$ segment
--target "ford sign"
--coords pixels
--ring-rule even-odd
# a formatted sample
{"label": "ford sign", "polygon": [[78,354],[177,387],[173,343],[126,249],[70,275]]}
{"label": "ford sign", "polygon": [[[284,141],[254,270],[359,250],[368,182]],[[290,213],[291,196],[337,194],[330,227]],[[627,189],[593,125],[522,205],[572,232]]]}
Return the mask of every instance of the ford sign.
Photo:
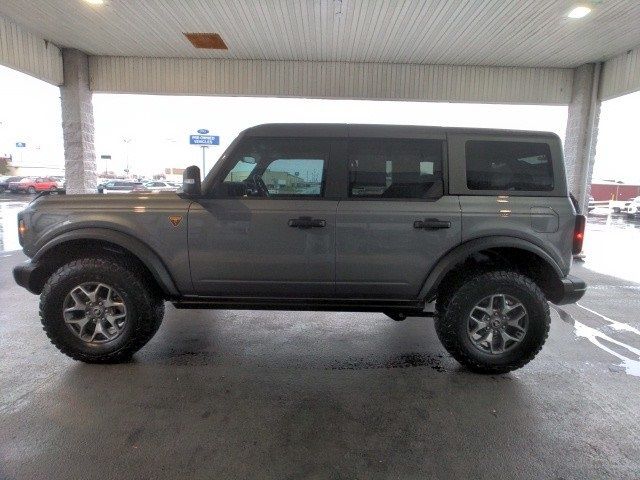
{"label": "ford sign", "polygon": [[205,129],[198,129],[197,132],[199,134],[204,135],[209,133],[209,130]]}

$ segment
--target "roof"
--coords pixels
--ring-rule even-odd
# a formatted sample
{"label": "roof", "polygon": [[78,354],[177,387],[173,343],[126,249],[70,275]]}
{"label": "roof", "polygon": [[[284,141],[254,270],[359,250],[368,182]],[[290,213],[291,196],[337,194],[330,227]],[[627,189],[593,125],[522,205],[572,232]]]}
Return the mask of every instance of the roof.
{"label": "roof", "polygon": [[[640,2],[636,0],[591,0],[593,12],[585,18],[574,20],[567,18],[567,13],[577,2],[570,0],[467,0],[377,0],[273,0],[268,2],[239,0],[124,1],[109,0],[102,6],[93,6],[81,0],[1,0],[0,13],[26,29],[59,46],[77,48],[92,55],[181,58],[211,58],[455,65],[572,67],[612,57],[640,45]],[[218,33],[229,50],[197,50],[184,36],[186,32]]]}
{"label": "roof", "polygon": [[382,137],[407,137],[429,135],[445,136],[447,134],[464,134],[514,136],[522,137],[527,136],[550,138],[548,137],[559,138],[554,132],[495,129],[447,127],[435,126],[403,125],[359,124],[313,123],[268,123],[251,127],[243,131],[240,135],[245,136],[267,137],[302,136],[333,137],[363,136]]}

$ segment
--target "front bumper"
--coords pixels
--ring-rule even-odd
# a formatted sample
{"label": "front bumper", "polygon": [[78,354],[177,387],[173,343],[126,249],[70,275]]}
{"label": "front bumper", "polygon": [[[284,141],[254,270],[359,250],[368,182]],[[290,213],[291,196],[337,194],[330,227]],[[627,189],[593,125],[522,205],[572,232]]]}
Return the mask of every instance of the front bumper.
{"label": "front bumper", "polygon": [[36,287],[34,282],[35,276],[34,272],[35,272],[38,266],[30,261],[27,261],[13,268],[13,274],[15,282],[32,293],[36,294],[40,293]]}
{"label": "front bumper", "polygon": [[561,279],[562,287],[559,297],[554,303],[560,305],[574,303],[581,299],[586,292],[587,286],[583,280],[577,277],[568,274],[565,278]]}

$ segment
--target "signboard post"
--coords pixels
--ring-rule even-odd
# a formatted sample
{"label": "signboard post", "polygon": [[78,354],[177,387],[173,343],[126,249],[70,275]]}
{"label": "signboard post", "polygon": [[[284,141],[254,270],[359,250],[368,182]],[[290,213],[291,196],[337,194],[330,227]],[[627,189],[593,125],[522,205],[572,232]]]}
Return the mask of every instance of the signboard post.
{"label": "signboard post", "polygon": [[190,135],[189,140],[190,145],[199,145],[202,149],[202,176],[204,177],[206,173],[206,157],[205,153],[207,148],[210,146],[219,145],[219,136],[207,135],[210,131],[206,129],[197,129],[198,135]]}
{"label": "signboard post", "polygon": [[108,174],[108,160],[112,159],[111,158],[111,155],[107,155],[103,154],[100,158],[104,160],[105,160],[105,171],[104,169],[105,174]]}

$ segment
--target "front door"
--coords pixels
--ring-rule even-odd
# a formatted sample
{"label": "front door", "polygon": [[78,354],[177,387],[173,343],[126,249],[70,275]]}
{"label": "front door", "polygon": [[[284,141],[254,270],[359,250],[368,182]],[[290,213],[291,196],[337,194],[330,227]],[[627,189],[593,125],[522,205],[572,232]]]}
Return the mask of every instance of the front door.
{"label": "front door", "polygon": [[210,198],[194,201],[189,212],[189,243],[191,275],[196,294],[210,296],[233,296],[305,298],[331,297],[334,292],[335,260],[335,219],[338,201],[325,199],[325,187],[329,161],[331,140],[311,139],[250,138],[234,152],[228,168],[222,172],[224,178]]}
{"label": "front door", "polygon": [[390,299],[412,299],[416,298],[429,271],[447,251],[461,242],[461,215],[458,197],[445,195],[443,178],[444,136],[421,139],[386,139],[354,138],[349,141],[348,160],[348,187],[347,198],[339,203],[336,224],[336,295],[340,297]]}

